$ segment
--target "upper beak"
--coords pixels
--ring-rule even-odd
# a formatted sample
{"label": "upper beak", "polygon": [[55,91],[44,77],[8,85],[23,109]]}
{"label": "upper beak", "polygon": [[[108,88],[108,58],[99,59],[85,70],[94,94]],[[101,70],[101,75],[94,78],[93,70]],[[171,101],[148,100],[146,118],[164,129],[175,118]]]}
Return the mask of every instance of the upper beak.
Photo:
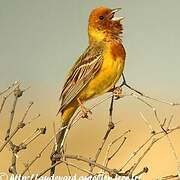
{"label": "upper beak", "polygon": [[113,8],[111,12],[114,13],[115,13],[121,10],[123,8],[115,8],[114,10]]}
{"label": "upper beak", "polygon": [[114,8],[116,9],[112,9],[111,13],[113,16],[111,20],[116,21],[120,21],[124,19],[124,17],[115,17],[114,14],[122,9],[123,8]]}

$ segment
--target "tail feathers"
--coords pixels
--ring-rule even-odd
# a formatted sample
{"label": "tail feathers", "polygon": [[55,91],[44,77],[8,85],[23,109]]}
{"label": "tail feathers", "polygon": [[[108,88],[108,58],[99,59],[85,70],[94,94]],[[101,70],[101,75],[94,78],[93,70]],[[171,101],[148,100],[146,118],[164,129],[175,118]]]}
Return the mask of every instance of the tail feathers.
{"label": "tail feathers", "polygon": [[[64,121],[66,122],[63,122],[60,129],[59,130],[58,134],[56,136],[57,144],[57,148],[55,144],[54,146],[51,154],[51,163],[52,167],[56,162],[56,159],[52,159],[54,158],[54,155],[59,154],[61,154],[63,149],[61,148],[63,148],[63,144],[64,138],[66,131],[68,123],[68,121]],[[55,172],[55,166],[51,168],[50,175],[51,177]]]}
{"label": "tail feathers", "polygon": [[58,144],[54,145],[52,152],[51,157],[52,158],[54,154],[59,153],[57,154],[61,153],[61,152],[63,145],[64,138],[68,124],[68,122],[63,122],[60,128],[58,134],[57,132],[56,139],[57,143]]}
{"label": "tail feathers", "polygon": [[[75,112],[78,107],[78,104],[75,100],[75,102],[67,107],[66,108],[65,110],[61,111],[61,108],[60,111],[57,113],[61,112],[62,122],[62,124],[59,130],[59,131],[56,136],[57,144],[57,148],[54,144],[54,147],[52,151],[51,158],[51,163],[52,167],[56,162],[56,159],[54,155],[58,154],[62,155],[63,151],[64,140],[67,127],[69,123],[71,118]],[[52,176],[55,172],[55,166],[51,168],[50,175]]]}
{"label": "tail feathers", "polygon": [[60,152],[63,146],[63,143],[65,134],[68,124],[68,123],[66,120],[64,123],[63,121],[61,128],[60,127],[60,132],[58,133],[56,137],[57,143],[57,149],[55,150],[57,153],[61,153]]}
{"label": "tail feathers", "polygon": [[64,142],[63,143],[64,139],[64,136],[68,125],[73,115],[78,107],[78,103],[74,103],[73,106],[70,106],[65,109],[66,110],[61,111],[62,115],[61,113],[62,122],[63,120],[60,131],[57,135],[56,137],[57,141],[57,153],[60,153],[61,150]]}

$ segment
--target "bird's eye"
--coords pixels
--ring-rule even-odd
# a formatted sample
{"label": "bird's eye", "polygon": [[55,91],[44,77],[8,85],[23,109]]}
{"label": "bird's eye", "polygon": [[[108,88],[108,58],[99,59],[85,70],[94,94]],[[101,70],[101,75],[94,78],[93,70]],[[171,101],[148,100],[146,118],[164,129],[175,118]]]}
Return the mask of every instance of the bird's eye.
{"label": "bird's eye", "polygon": [[104,16],[99,16],[99,19],[102,20],[104,19]]}

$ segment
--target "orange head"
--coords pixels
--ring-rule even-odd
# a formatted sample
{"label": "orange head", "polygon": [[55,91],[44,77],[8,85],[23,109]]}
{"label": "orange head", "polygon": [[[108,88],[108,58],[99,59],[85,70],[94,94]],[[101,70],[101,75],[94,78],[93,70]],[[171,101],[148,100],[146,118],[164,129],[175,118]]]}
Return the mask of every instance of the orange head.
{"label": "orange head", "polygon": [[117,36],[122,33],[123,28],[121,23],[121,19],[122,21],[123,17],[115,17],[115,13],[119,11],[120,9],[121,8],[111,9],[110,9],[106,7],[98,7],[92,11],[89,17],[88,31],[89,33],[90,40],[101,41],[109,35],[118,37]]}

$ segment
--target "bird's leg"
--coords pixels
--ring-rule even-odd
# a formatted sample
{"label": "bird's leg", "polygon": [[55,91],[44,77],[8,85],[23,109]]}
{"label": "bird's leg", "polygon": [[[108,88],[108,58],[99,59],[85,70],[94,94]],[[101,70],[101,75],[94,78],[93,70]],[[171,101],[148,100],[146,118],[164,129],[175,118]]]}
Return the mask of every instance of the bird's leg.
{"label": "bird's leg", "polygon": [[113,95],[115,100],[119,99],[120,98],[124,97],[123,93],[122,92],[122,87],[115,87],[113,91]]}
{"label": "bird's leg", "polygon": [[79,98],[77,98],[77,100],[80,106],[82,113],[83,113],[82,118],[87,118],[88,120],[88,113],[92,114],[91,110],[85,107]]}
{"label": "bird's leg", "polygon": [[124,96],[122,93],[122,86],[118,86],[116,87],[114,86],[113,88],[108,91],[108,92],[112,92],[113,94],[113,99],[117,100],[118,99]]}

